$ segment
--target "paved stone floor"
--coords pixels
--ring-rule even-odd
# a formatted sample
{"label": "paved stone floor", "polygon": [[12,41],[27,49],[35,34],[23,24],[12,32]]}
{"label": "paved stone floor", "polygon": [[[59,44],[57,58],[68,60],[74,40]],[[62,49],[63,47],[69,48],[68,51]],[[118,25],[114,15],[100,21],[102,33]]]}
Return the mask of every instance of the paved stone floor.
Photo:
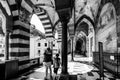
{"label": "paved stone floor", "polygon": [[[77,75],[77,80],[96,80],[100,77],[99,74],[99,70],[89,62],[88,63],[88,58],[84,58],[84,62],[80,57],[76,57],[73,59],[77,59],[73,62],[71,62],[70,59],[68,61],[69,61],[68,64],[68,71],[70,75]],[[10,79],[13,80],[44,80],[45,72],[45,67],[44,66],[40,66],[42,67],[36,68],[33,70],[32,70],[16,79]],[[105,71],[104,76],[104,80],[120,80],[120,79],[115,79],[112,74],[105,70],[103,71]],[[58,70],[58,74],[62,73],[61,72],[61,68]],[[70,58],[70,56],[68,56],[69,58]],[[54,74],[53,75],[54,77]]]}

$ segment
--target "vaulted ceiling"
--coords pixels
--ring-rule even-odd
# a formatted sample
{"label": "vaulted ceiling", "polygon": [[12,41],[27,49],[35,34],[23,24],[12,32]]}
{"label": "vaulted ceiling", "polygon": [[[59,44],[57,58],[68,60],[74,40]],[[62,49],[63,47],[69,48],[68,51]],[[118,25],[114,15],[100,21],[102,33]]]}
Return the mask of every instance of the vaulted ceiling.
{"label": "vaulted ceiling", "polygon": [[[89,16],[93,21],[94,19],[95,18],[98,11],[98,9],[100,5],[101,0],[75,0],[75,18],[76,22],[82,15],[86,15]],[[72,14],[72,18],[74,19],[74,11]]]}
{"label": "vaulted ceiling", "polygon": [[[72,0],[75,1],[75,5],[74,2],[73,4],[75,8],[74,7],[72,10],[72,14],[69,24],[71,25],[67,25],[71,27],[71,31],[69,28],[70,31],[68,31],[74,33],[74,20],[76,24],[77,22],[81,16],[86,15],[94,21],[94,17],[95,18],[98,11],[98,8],[100,4],[101,0]],[[58,33],[61,34],[63,34],[59,32],[61,32],[59,28],[62,28],[58,26],[61,26],[59,25],[60,21],[59,20],[59,16],[56,10],[56,9],[55,1],[57,1],[58,0],[32,0],[31,1],[35,6],[39,6],[45,9],[48,13],[52,22],[54,28],[52,28],[58,30]],[[61,0],[58,1],[60,5],[60,3],[63,3],[63,2],[62,0]],[[67,2],[68,2],[69,1],[65,0],[66,2],[66,3],[64,2],[65,3],[63,4],[68,4]],[[74,14],[74,10],[75,9],[75,16]],[[65,6],[61,6],[64,8],[65,8]],[[61,35],[59,38],[61,39]],[[57,25],[56,23],[57,21]]]}
{"label": "vaulted ceiling", "polygon": [[55,4],[54,0],[31,0],[32,3],[36,6],[41,7],[47,11],[48,12],[48,16],[49,15],[53,25],[55,24],[55,23],[59,18],[57,13],[55,9]]}
{"label": "vaulted ceiling", "polygon": [[[78,22],[81,17],[83,17],[82,19],[84,19],[85,16],[89,17],[88,21],[89,20],[93,25],[93,23],[95,20],[96,16],[99,17],[97,16],[99,9],[98,11],[100,4],[101,6],[101,3],[105,2],[101,0],[72,0],[73,2],[72,4],[74,5],[72,11],[71,18],[68,24],[72,27],[70,31],[68,32],[73,31],[74,31],[74,23],[77,23]],[[34,6],[41,7],[46,10],[50,18],[53,25],[53,27],[52,25],[53,29],[57,29],[60,30],[62,30],[57,28],[61,28],[61,24],[60,26],[59,23],[60,25],[59,16],[56,10],[56,6],[55,1],[56,1],[58,0],[30,0],[33,4]],[[64,4],[68,4],[68,1],[72,1],[70,0],[65,0],[64,3]],[[58,1],[59,3],[60,4],[64,2],[61,0]],[[25,1],[29,2],[27,0],[23,0],[21,1]],[[66,6],[61,6],[64,8],[66,8]],[[104,0],[107,1],[109,0]],[[75,12],[75,16],[74,14]],[[81,21],[83,20],[80,20]]]}

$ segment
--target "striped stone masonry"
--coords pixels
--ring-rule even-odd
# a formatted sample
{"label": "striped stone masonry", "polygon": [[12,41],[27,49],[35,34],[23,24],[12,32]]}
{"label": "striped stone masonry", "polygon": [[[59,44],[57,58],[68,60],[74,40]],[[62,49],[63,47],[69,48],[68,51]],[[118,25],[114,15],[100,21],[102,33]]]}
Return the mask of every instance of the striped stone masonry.
{"label": "striped stone masonry", "polygon": [[[19,64],[19,70],[21,70],[29,67],[30,66],[29,62],[30,46],[30,25],[27,23],[29,23],[28,21],[26,22],[27,19],[30,14],[33,14],[33,10],[34,4],[31,3],[33,2],[26,0],[21,0],[21,3],[18,7],[18,2],[17,4],[16,0],[8,0],[8,2],[10,6],[13,17],[13,21],[14,23],[12,33],[10,35],[10,41],[9,39],[10,44],[9,51],[10,55],[10,59],[15,59],[19,60],[18,66]],[[48,13],[43,9],[39,7],[38,8],[34,10],[35,14],[37,14],[37,15],[41,21],[45,29],[45,34],[46,38],[53,38],[52,28],[52,24],[49,17]]]}
{"label": "striped stone masonry", "polygon": [[10,55],[12,59],[19,59],[17,60],[21,61],[29,59],[29,51],[30,43],[29,45],[30,41],[30,29],[29,25],[24,23],[20,21],[16,21],[13,27],[13,32],[10,36]]}
{"label": "striped stone masonry", "polygon": [[18,6],[15,0],[8,0],[9,6],[10,4],[11,11],[13,15],[13,21],[19,20],[19,12],[18,14],[19,10],[18,12]]}
{"label": "striped stone masonry", "polygon": [[53,38],[52,25],[52,24],[48,15],[48,14],[43,8],[37,7],[38,8],[34,9],[35,14],[38,16],[43,25],[45,30],[45,34],[46,38]]}
{"label": "striped stone masonry", "polygon": [[58,31],[58,41],[56,42],[62,42],[62,26],[59,26]]}
{"label": "striped stone masonry", "polygon": [[[25,9],[26,12],[30,14],[32,12],[32,8],[30,7],[28,3],[25,2],[25,0],[22,0],[21,3],[21,7],[19,6],[18,5],[16,1],[14,0],[8,0],[9,6],[10,4],[11,11],[13,15],[13,23],[14,21],[12,33],[10,35],[10,41],[9,39],[10,48],[9,46],[10,59],[18,59],[20,61],[25,61],[29,59],[29,53],[30,49],[29,51],[30,45],[30,26],[27,22],[26,24],[25,22],[20,20],[20,15],[22,11],[21,10],[24,9]],[[20,10],[19,9],[18,7],[20,7]]]}

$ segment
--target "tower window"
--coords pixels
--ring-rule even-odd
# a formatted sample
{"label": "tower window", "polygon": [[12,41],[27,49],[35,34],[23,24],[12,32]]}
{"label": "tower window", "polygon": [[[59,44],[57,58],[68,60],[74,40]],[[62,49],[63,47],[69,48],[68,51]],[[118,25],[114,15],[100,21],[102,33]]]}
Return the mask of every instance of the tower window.
{"label": "tower window", "polygon": [[39,48],[41,45],[39,42],[38,44]]}
{"label": "tower window", "polygon": [[47,43],[45,43],[45,47],[47,47]]}
{"label": "tower window", "polygon": [[40,50],[38,50],[38,54],[40,57]]}
{"label": "tower window", "polygon": [[53,47],[55,47],[55,44],[53,44]]}
{"label": "tower window", "polygon": [[38,53],[40,53],[40,50],[38,50]]}

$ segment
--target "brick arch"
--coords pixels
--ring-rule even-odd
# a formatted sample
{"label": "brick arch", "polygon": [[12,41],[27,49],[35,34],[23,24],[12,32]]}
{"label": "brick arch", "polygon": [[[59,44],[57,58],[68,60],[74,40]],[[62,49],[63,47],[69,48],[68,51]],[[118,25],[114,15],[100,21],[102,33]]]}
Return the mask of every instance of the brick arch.
{"label": "brick arch", "polygon": [[46,10],[40,7],[35,7],[33,11],[33,13],[37,15],[42,23],[44,27],[45,31],[46,38],[53,38],[53,26],[49,16]]}

